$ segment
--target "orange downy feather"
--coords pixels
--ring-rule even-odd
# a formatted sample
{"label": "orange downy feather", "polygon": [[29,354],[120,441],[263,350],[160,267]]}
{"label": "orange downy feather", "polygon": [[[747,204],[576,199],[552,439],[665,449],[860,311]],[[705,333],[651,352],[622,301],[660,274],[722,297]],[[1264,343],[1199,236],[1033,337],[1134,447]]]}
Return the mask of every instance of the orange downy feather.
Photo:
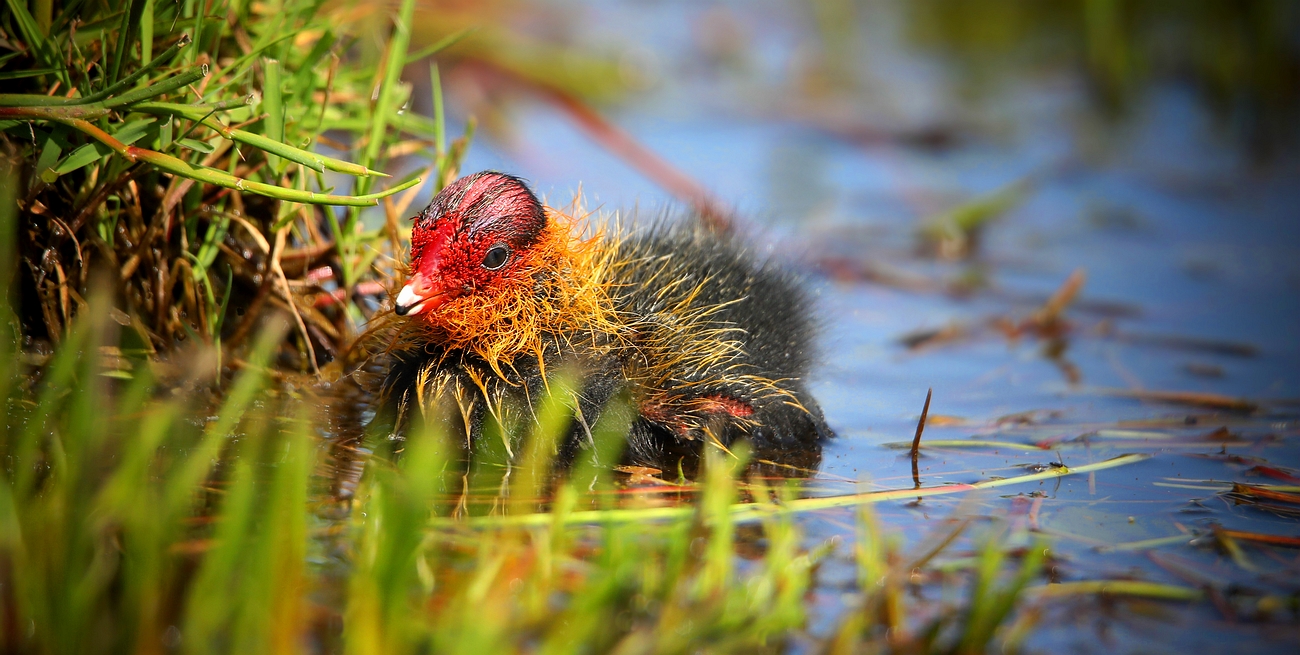
{"label": "orange downy feather", "polygon": [[628,329],[618,321],[611,297],[614,284],[610,275],[615,251],[605,245],[601,231],[585,236],[585,222],[547,207],[548,224],[512,275],[496,280],[492,288],[451,300],[421,320],[404,320],[398,343],[438,342],[449,350],[467,350],[481,357],[501,379],[510,382],[504,371],[519,354],[535,355],[544,370],[547,342],[560,337],[571,347],[578,338],[591,348],[614,347]]}

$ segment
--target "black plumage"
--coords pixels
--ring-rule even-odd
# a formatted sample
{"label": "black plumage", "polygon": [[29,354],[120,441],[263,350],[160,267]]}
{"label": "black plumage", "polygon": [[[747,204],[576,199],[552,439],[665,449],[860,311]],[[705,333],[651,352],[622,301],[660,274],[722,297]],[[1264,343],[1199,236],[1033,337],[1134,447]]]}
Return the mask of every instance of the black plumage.
{"label": "black plumage", "polygon": [[[560,448],[561,460],[570,459],[589,441],[590,429],[605,411],[622,411],[631,426],[624,460],[639,465],[691,468],[706,441],[729,447],[742,438],[751,442],[757,458],[811,470],[819,463],[821,442],[832,434],[805,382],[814,358],[814,307],[798,278],[774,263],[759,259],[735,237],[717,234],[689,216],[680,222],[657,221],[639,229],[615,229],[590,246],[599,250],[601,290],[608,295],[609,320],[585,327],[541,325],[540,351],[519,353],[495,363],[472,348],[449,347],[433,329],[397,338],[388,353],[392,363],[383,385],[385,399],[402,422],[421,408],[472,449],[490,423],[503,424],[514,442],[526,434],[537,403],[559,374],[577,378],[574,419]],[[546,295],[554,283],[579,273],[560,266],[532,270],[533,293]]]}

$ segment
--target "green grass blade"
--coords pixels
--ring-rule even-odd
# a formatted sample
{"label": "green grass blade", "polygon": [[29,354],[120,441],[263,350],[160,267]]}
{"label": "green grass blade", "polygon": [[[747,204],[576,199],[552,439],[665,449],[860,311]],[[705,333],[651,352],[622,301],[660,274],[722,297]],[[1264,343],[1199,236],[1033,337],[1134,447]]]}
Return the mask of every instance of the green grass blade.
{"label": "green grass blade", "polygon": [[705,444],[705,485],[699,508],[700,517],[710,526],[712,531],[705,551],[703,569],[699,581],[699,592],[706,594],[718,593],[731,581],[733,573],[733,561],[734,539],[732,506],[736,492],[735,478],[743,469],[748,452],[741,452],[733,447],[734,456],[723,453],[721,449],[709,444]]}
{"label": "green grass blade", "polygon": [[333,29],[327,29],[316,42],[308,53],[301,61],[297,62],[297,71],[293,76],[291,84],[299,98],[309,98],[316,85],[316,73],[315,69],[338,41],[338,36]]}
{"label": "green grass blade", "polygon": [[[602,410],[599,418],[591,428],[591,442],[579,457],[569,477],[570,484],[579,491],[594,490],[605,490],[611,487],[611,469],[621,458],[626,445],[626,439],[636,415],[631,396],[625,391],[610,399]],[[579,421],[586,421],[584,417],[579,417]]]}
{"label": "green grass blade", "polygon": [[[273,142],[280,143],[284,142],[285,114],[282,93],[281,64],[279,60],[271,58],[263,59],[264,73],[263,103],[264,129],[267,138]],[[282,172],[280,157],[268,150],[267,165],[271,172],[271,182],[277,182]]]}
{"label": "green grass blade", "polygon": [[164,153],[122,144],[89,122],[81,119],[61,121],[95,138],[129,160],[146,162],[165,172],[206,183],[274,198],[307,204],[337,205],[359,207],[377,205],[380,199],[414,186],[421,182],[418,178],[380,192],[355,196],[345,196],[292,189],[246,180],[217,169],[195,165]]}
{"label": "green grass blade", "polygon": [[[378,166],[379,157],[385,146],[389,126],[398,106],[400,77],[409,48],[410,34],[415,4],[415,0],[402,0],[385,55],[385,61],[376,98],[372,105],[368,124],[362,130],[367,136],[360,163],[368,168]],[[343,267],[343,284],[348,287],[356,283],[360,269],[355,266],[355,256],[359,246],[355,237],[356,227],[361,215],[360,211],[352,210],[347,213],[341,232],[337,232],[337,245],[341,256],[345,263]],[[369,178],[361,178],[357,184],[357,191],[364,194],[369,191],[371,183]]]}
{"label": "green grass blade", "polygon": [[1143,453],[1122,455],[1103,461],[1075,467],[1060,466],[1037,473],[995,480],[989,480],[976,483],[971,486],[978,489],[993,488],[1060,477],[1069,475],[1108,469],[1150,459],[1152,455]]}
{"label": "green grass blade", "polygon": [[414,11],[415,0],[403,0],[390,39],[386,63],[377,99],[373,108],[366,147],[361,163],[368,167],[375,165],[385,141],[390,116],[396,111],[397,88],[409,46],[411,25]]}
{"label": "green grass blade", "polygon": [[296,163],[304,165],[318,172],[329,170],[357,176],[371,176],[388,177],[386,174],[349,162],[297,148],[255,133],[240,129],[227,127],[200,106],[157,102],[134,105],[131,110],[160,115],[181,117],[197,122],[219,133],[225,138],[270,152]]}
{"label": "green grass blade", "polygon": [[215,151],[215,147],[206,142],[195,139],[187,138],[176,139],[175,143],[177,146],[204,154],[209,154]]}
{"label": "green grass blade", "polygon": [[32,0],[33,7],[32,14],[41,33],[48,37],[51,33],[53,6],[52,0]]}
{"label": "green grass blade", "polygon": [[120,79],[123,67],[132,50],[134,39],[138,30],[144,8],[144,0],[129,0],[128,10],[123,13],[118,32],[118,38],[109,74],[109,80],[114,83]]}
{"label": "green grass blade", "polygon": [[167,507],[175,511],[190,504],[194,492],[208,475],[212,466],[231,433],[263,386],[265,375],[263,367],[287,331],[287,324],[280,324],[262,332],[259,336],[248,359],[250,365],[241,372],[230,389],[218,414],[218,419],[207,426],[202,439],[177,474],[168,481],[164,496]]}
{"label": "green grass blade", "polygon": [[14,488],[20,499],[25,499],[26,494],[32,491],[33,482],[36,475],[35,458],[42,438],[50,433],[46,428],[50,420],[59,415],[59,409],[72,388],[82,347],[89,339],[90,326],[84,321],[78,321],[60,342],[58,351],[44,373],[41,387],[32,415],[11,452],[14,462]]}
{"label": "green grass blade", "polygon": [[441,81],[438,65],[435,63],[430,65],[431,84],[434,107],[434,137],[438,155],[443,156],[446,152],[446,140],[444,107]]}
{"label": "green grass blade", "polygon": [[19,31],[34,56],[45,67],[60,71],[60,78],[66,86],[68,82],[68,72],[61,65],[61,61],[52,43],[47,39],[34,18],[29,12],[24,0],[6,0],[9,7],[12,12]]}
{"label": "green grass blade", "polygon": [[1196,601],[1204,598],[1204,593],[1201,589],[1159,583],[1129,580],[1094,580],[1050,584],[1026,589],[1026,593],[1038,598],[1053,598],[1092,594],[1145,597],[1162,600],[1189,601]]}
{"label": "green grass blade", "polygon": [[62,32],[73,20],[77,20],[84,16],[84,12],[80,11],[86,0],[69,0],[62,4],[60,12],[53,17],[55,19],[51,28],[53,33]]}
{"label": "green grass blade", "polygon": [[125,106],[174,91],[193,83],[207,75],[201,68],[196,67],[159,83],[135,90],[107,100],[98,100],[109,96],[115,92],[113,86],[87,98],[58,98],[35,94],[0,94],[0,108],[46,108],[50,111],[65,110],[68,116],[77,115]]}
{"label": "green grass blade", "polygon": [[56,127],[49,132],[44,134],[40,141],[40,153],[37,158],[35,170],[42,180],[47,183],[53,182],[57,175],[51,176],[48,172],[55,167],[67,143],[66,136],[66,128]]}
{"label": "green grass blade", "polygon": [[187,53],[187,60],[193,62],[199,52],[203,47],[204,10],[207,4],[205,0],[197,0],[186,3],[186,11],[192,12],[192,37],[197,47]]}
{"label": "green grass blade", "polygon": [[227,93],[233,88],[253,69],[253,65],[269,50],[275,46],[291,40],[297,35],[287,34],[257,45],[250,51],[242,55],[226,68],[222,79],[207,88],[209,95],[219,95]]}
{"label": "green grass blade", "polygon": [[127,77],[95,94],[79,99],[69,99],[69,104],[82,104],[99,102],[130,87],[145,76],[162,65],[168,62],[182,49],[192,43],[187,35],[182,35],[178,41],[167,49],[156,58],[154,58]]}
{"label": "green grass blade", "polygon": [[9,108],[18,107],[45,107],[58,106],[70,104],[66,98],[49,96],[37,94],[0,94],[0,107],[5,107]]}
{"label": "green grass blade", "polygon": [[140,32],[141,54],[141,61],[145,62],[149,62],[153,59],[152,55],[152,51],[154,36],[154,10],[155,0],[144,0],[142,11],[139,23]]}
{"label": "green grass blade", "polygon": [[[99,142],[93,142],[82,146],[67,156],[54,168],[54,172],[60,176],[65,175],[97,161],[102,158],[113,154],[113,150],[108,146]],[[113,138],[124,144],[131,145],[150,133],[151,129],[156,127],[156,119],[150,118],[128,122],[112,134]]]}
{"label": "green grass blade", "polygon": [[206,77],[207,72],[200,68],[194,68],[171,78],[150,86],[128,92],[97,104],[107,108],[118,108],[137,102],[175,91]]}
{"label": "green grass blade", "polygon": [[138,424],[138,428],[131,433],[132,441],[124,456],[98,494],[96,504],[102,511],[129,514],[139,501],[143,491],[151,485],[150,469],[159,448],[167,437],[180,415],[180,407],[172,402],[152,407]]}
{"label": "green grass blade", "polygon": [[14,80],[40,76],[59,72],[60,69],[52,68],[38,68],[34,69],[9,71],[0,72],[0,81]]}
{"label": "green grass blade", "polygon": [[445,49],[450,47],[478,29],[477,27],[468,27],[446,36],[434,43],[406,56],[404,64],[406,66],[437,53]]}
{"label": "green grass blade", "polygon": [[221,520],[213,536],[213,548],[203,559],[194,581],[190,586],[184,627],[186,636],[197,652],[218,652],[215,646],[223,630],[242,602],[240,587],[233,583],[239,579],[240,559],[245,553],[255,515],[255,475],[251,459],[237,460],[220,509]]}
{"label": "green grass blade", "polygon": [[525,508],[531,509],[545,495],[546,487],[551,475],[551,468],[559,449],[560,440],[567,432],[572,419],[577,383],[574,375],[565,370],[549,381],[549,390],[537,405],[536,416],[517,473],[512,475],[510,496],[520,502],[511,506],[515,512]]}

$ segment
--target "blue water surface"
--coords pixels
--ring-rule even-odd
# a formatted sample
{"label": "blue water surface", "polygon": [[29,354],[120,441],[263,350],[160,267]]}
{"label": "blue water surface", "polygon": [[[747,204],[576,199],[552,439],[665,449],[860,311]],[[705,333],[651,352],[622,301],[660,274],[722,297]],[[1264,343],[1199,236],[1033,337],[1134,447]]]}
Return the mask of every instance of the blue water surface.
{"label": "blue water surface", "polygon": [[[1025,521],[1032,508],[1038,533],[1052,544],[1058,580],[1137,579],[1195,586],[1168,565],[1176,561],[1214,581],[1284,596],[1300,588],[1294,549],[1247,546],[1248,567],[1214,546],[1213,527],[1292,536],[1300,534],[1296,519],[1235,505],[1222,496],[1224,482],[1270,482],[1250,473],[1251,462],[1294,472],[1300,465],[1300,166],[1291,152],[1261,164],[1177,80],[1154,83],[1121,120],[1099,118],[1077,76],[1068,71],[1004,81],[991,92],[973,99],[953,62],[908,43],[898,3],[871,3],[859,58],[850,62],[858,88],[821,98],[801,92],[798,72],[817,42],[808,13],[791,3],[560,3],[574,42],[624,52],[652,84],[606,112],[613,122],[735,211],[754,247],[808,273],[823,323],[813,387],[835,431],[810,493],[831,494],[912,486],[910,458],[883,444],[910,440],[928,388],[934,393],[927,439],[990,439],[1028,444],[1093,436],[1055,450],[974,448],[926,450],[919,471],[924,485],[966,483],[1025,473],[1019,465],[1083,464],[1134,451],[1154,456],[1131,466],[977,494],[881,504],[880,519],[912,548],[957,515]],[[479,138],[469,150],[464,170],[500,169],[521,175],[554,204],[565,204],[580,189],[589,208],[650,218],[684,203],[596,142],[560,110],[544,101],[523,99],[512,108],[512,140]],[[1296,615],[1229,619],[1211,603],[1112,602],[1089,598],[1049,606],[1030,648],[1087,652],[1211,650],[1292,652]],[[993,221],[972,257],[952,262],[917,253],[920,227],[944,211],[1022,180],[1031,180],[1024,199]],[[809,544],[837,537],[845,544],[821,572],[811,631],[829,630],[850,604],[853,510],[806,516]],[[1029,335],[1014,340],[985,326],[991,318],[1028,316],[1077,268],[1087,274],[1059,359],[1045,355],[1046,341]],[[1193,391],[1255,400],[1261,408],[1245,414],[1205,406],[1144,402],[1115,390]],[[708,20],[732,25],[746,46],[739,71],[709,61]],[[843,256],[922,283],[917,287],[827,276],[824,259]],[[915,351],[899,343],[904,334],[953,325],[967,326],[970,337]],[[884,136],[857,141],[809,108],[826,110]],[[904,137],[928,126],[953,132],[952,142],[936,148]],[[1108,552],[1103,546],[1181,535],[1188,539],[1153,548]],[[999,416],[1035,411],[1029,426],[998,425]],[[1225,425],[1237,439],[1204,446],[1204,436]],[[958,279],[984,280],[966,295],[943,292]]]}

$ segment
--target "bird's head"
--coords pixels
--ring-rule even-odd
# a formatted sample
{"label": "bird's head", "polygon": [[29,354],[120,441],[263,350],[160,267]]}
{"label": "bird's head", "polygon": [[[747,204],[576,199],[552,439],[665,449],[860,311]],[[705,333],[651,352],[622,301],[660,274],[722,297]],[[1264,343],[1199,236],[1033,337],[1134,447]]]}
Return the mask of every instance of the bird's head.
{"label": "bird's head", "polygon": [[416,218],[411,238],[410,278],[396,297],[396,314],[406,316],[435,313],[446,304],[461,298],[498,293],[503,287],[527,284],[536,269],[535,249],[547,226],[547,215],[540,201],[518,177],[487,171],[460,178],[442,190]]}
{"label": "bird's head", "polygon": [[591,334],[591,342],[605,343],[622,331],[610,298],[614,283],[609,274],[618,249],[607,244],[599,231],[584,237],[585,227],[579,220],[544,206],[521,179],[498,172],[481,172],[461,178],[442,190],[416,218],[411,238],[410,277],[395,299],[395,315],[406,318],[400,340],[473,351],[503,377],[501,365],[526,352],[541,359],[551,336],[561,336],[567,344]]}

